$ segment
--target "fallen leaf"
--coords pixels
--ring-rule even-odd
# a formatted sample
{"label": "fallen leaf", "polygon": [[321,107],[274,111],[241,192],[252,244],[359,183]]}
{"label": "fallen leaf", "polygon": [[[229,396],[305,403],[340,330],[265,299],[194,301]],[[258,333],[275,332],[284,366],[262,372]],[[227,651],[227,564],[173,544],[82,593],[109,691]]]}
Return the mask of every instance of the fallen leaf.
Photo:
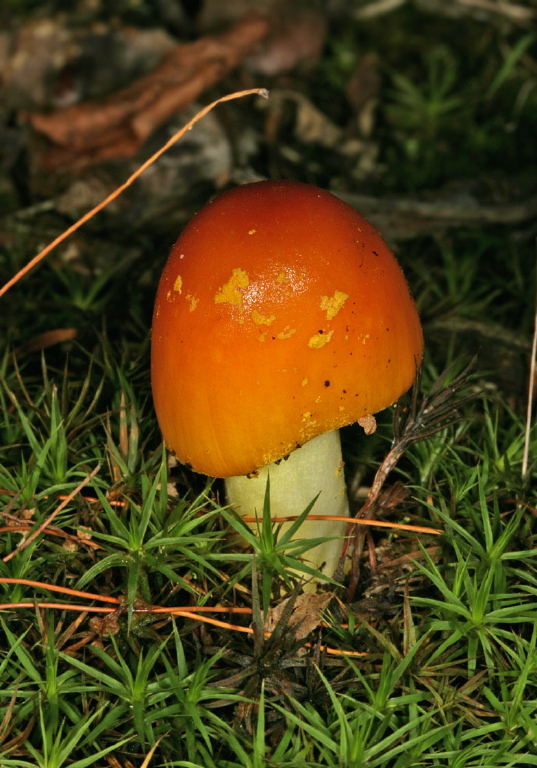
{"label": "fallen leaf", "polygon": [[370,99],[378,97],[381,84],[380,66],[378,56],[371,54],[365,56],[358,61],[346,85],[345,92],[350,103],[358,113]]}
{"label": "fallen leaf", "polygon": [[72,105],[47,114],[39,112],[28,113],[27,118],[34,129],[49,139],[56,147],[44,153],[40,161],[41,167],[50,170],[67,163],[79,167],[105,160],[134,155],[152,133],[174,114],[195,100],[201,92],[220,80],[248,54],[266,35],[270,26],[269,20],[258,15],[247,15],[226,32],[218,35],[207,35],[194,42],[178,45],[151,71],[129,86],[101,100]]}
{"label": "fallen leaf", "polygon": [[295,110],[293,132],[296,139],[306,144],[316,144],[326,149],[337,150],[340,154],[356,157],[365,148],[365,143],[353,138],[347,138],[343,129],[334,122],[323,112],[314,105],[305,95],[295,91],[284,89],[272,89],[270,101],[261,105],[268,112],[266,132],[268,141],[273,144],[277,144],[280,133],[288,130],[285,126],[285,113],[290,104]]}
{"label": "fallen leaf", "polygon": [[284,14],[280,20],[275,22],[271,32],[259,47],[259,51],[248,57],[246,63],[252,71],[271,76],[290,71],[298,65],[307,62],[314,62],[320,57],[326,37],[326,18],[324,14],[311,9],[300,9]]}
{"label": "fallen leaf", "polygon": [[[324,612],[332,600],[337,599],[333,593],[329,592],[319,593],[320,594],[308,593],[300,595],[296,598],[296,603],[288,622],[288,628],[295,628],[295,638],[299,640],[304,638],[317,628],[321,624],[323,610]],[[287,598],[273,608],[269,610],[264,627],[266,632],[273,632],[291,598]]]}
{"label": "fallen leaf", "polygon": [[31,353],[42,350],[53,345],[75,338],[78,332],[76,328],[61,328],[42,333],[17,348],[14,353],[14,357],[19,359]]}

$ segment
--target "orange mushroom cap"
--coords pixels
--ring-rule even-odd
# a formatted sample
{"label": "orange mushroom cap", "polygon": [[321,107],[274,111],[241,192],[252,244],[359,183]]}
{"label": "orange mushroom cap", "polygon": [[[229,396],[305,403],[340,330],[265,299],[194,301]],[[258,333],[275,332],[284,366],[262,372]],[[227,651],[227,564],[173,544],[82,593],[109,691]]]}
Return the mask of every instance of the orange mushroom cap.
{"label": "orange mushroom cap", "polygon": [[422,358],[423,340],[419,317],[400,266],[376,230],[348,205],[329,193],[306,184],[279,180],[247,184],[221,194],[195,215],[174,245],[161,276],[154,309],[152,339],[152,388],[157,417],[167,446],[196,471],[221,478],[250,473],[285,456],[310,439],[386,408],[411,386]]}

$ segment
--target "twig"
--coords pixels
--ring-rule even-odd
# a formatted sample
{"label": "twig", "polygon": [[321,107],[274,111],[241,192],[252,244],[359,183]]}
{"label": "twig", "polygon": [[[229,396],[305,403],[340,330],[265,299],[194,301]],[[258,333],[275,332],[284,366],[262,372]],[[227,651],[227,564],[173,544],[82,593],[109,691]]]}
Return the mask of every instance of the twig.
{"label": "twig", "polygon": [[[459,410],[461,406],[475,399],[483,393],[478,389],[470,391],[469,381],[475,361],[473,361],[450,382],[449,378],[456,363],[448,367],[433,384],[421,403],[418,403],[419,379],[418,375],[413,386],[410,405],[406,407],[399,402],[396,407],[394,417],[394,440],[391,448],[376,473],[365,503],[357,514],[357,518],[371,518],[378,502],[381,490],[388,476],[410,445],[428,437],[463,418]],[[347,600],[353,600],[359,577],[359,562],[365,538],[363,529],[356,528],[352,555],[351,577],[347,592]],[[349,546],[349,538],[345,538],[340,564],[341,568],[346,557]],[[351,533],[348,527],[347,534]]]}
{"label": "twig", "polygon": [[497,16],[506,18],[513,23],[528,24],[535,18],[535,11],[527,7],[502,0],[412,0],[419,10],[442,13],[447,16],[454,17],[473,12],[477,16]]}
{"label": "twig", "polygon": [[120,603],[120,599],[112,596],[100,595],[86,592],[43,582],[36,581],[28,579],[11,577],[0,577],[0,583],[5,584],[17,584],[31,586],[65,594],[73,596],[102,601],[112,603],[116,605]]}
{"label": "twig", "polygon": [[[175,615],[230,630],[254,635],[254,629],[250,627],[245,627],[205,616],[198,615],[191,609],[175,608],[171,607],[160,610],[148,609],[133,609],[134,614],[147,614],[164,613],[171,616]],[[46,602],[27,602],[0,604],[0,610],[7,610],[19,608],[31,608],[68,610],[89,613],[102,613],[111,614],[116,610],[112,608],[93,606],[80,606],[75,604]],[[355,657],[369,656],[367,652],[360,651],[342,650],[322,645],[321,650],[326,653],[332,655]],[[262,631],[265,637],[270,638],[273,633],[268,631]],[[227,610],[221,608],[207,609],[205,610]],[[250,609],[244,609],[244,613],[250,613]],[[311,643],[305,643],[305,647],[311,647]]]}
{"label": "twig", "polygon": [[7,562],[26,547],[41,533],[49,526],[52,521],[59,513],[90,481],[97,474],[101,467],[100,462],[90,474],[85,477],[79,484],[61,503],[45,521],[26,539],[13,551],[3,558],[3,562]]}
{"label": "twig", "polygon": [[530,22],[535,16],[535,11],[529,8],[519,5],[515,5],[508,2],[504,2],[493,0],[454,0],[460,5],[473,9],[485,11],[492,14],[497,14],[505,16],[511,20],[517,22]]}
{"label": "twig", "polygon": [[[86,546],[95,549],[102,549],[103,547],[97,543],[89,539],[83,540],[56,527],[47,527],[44,531],[47,535],[59,537],[75,544],[78,546]],[[0,527],[0,533],[20,532],[25,533],[30,531],[33,529],[33,525],[29,524],[17,524]]]}
{"label": "twig", "polygon": [[62,610],[69,610],[83,612],[106,613],[106,614],[113,613],[115,609],[101,606],[84,606],[68,603],[40,602],[31,601],[24,601],[17,603],[6,603],[0,604],[0,610],[9,610],[17,608],[52,608]]}
{"label": "twig", "polygon": [[458,334],[475,334],[485,341],[513,349],[524,354],[530,351],[531,345],[529,339],[521,334],[520,330],[510,330],[498,324],[473,320],[463,317],[447,316],[427,322],[426,331],[454,332]]}
{"label": "twig", "polygon": [[406,4],[408,0],[376,0],[365,6],[356,10],[354,14],[357,19],[370,19],[393,11]]}
{"label": "twig", "polygon": [[123,193],[137,178],[202,118],[218,104],[249,95],[258,95],[268,99],[268,91],[263,88],[255,88],[226,95],[214,101],[202,109],[184,126],[179,130],[156,152],[147,160],[121,185],[102,201],[56,238],[42,250],[12,278],[0,289],[0,297],[3,295],[58,245],[64,241],[90,219]]}
{"label": "twig", "polygon": [[529,457],[530,439],[532,423],[533,395],[535,383],[537,347],[537,259],[536,262],[536,292],[535,299],[536,305],[535,310],[534,329],[531,356],[529,381],[527,410],[526,417],[525,439],[522,464],[522,477],[524,478],[527,472]]}
{"label": "twig", "polygon": [[[534,10],[521,5],[517,5],[500,0],[412,0],[418,8],[432,12],[436,11],[445,12],[449,15],[461,15],[468,11],[475,11],[505,17],[515,23],[526,24],[532,21],[536,14]],[[409,0],[373,0],[353,13],[357,19],[371,19],[396,10],[406,4]]]}
{"label": "twig", "polygon": [[[435,535],[440,535],[444,532],[438,529],[422,526],[393,523],[391,522],[358,518],[351,518],[343,516],[332,515],[312,515],[308,514],[306,520],[330,521],[335,522],[339,521],[348,523],[348,525],[381,527],[388,528],[392,530],[416,532]],[[288,516],[284,517],[271,517],[271,523],[277,524],[296,521],[299,516]],[[248,523],[257,523],[258,517],[242,517],[243,522]],[[378,496],[378,492],[376,492],[374,497]]]}
{"label": "twig", "polygon": [[481,204],[477,201],[453,198],[449,200],[439,198],[435,200],[424,200],[410,197],[398,198],[391,197],[379,198],[363,195],[336,192],[334,193],[358,211],[369,213],[385,213],[406,215],[431,219],[454,224],[461,223],[469,225],[494,224],[517,224],[533,218],[537,215],[537,196],[533,196],[524,201],[493,205]]}

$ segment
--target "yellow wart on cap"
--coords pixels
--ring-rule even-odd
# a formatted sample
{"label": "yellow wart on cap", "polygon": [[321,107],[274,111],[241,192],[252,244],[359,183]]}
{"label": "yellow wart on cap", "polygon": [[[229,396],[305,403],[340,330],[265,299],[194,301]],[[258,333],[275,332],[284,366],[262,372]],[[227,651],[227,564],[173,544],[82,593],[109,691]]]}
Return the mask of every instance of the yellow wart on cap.
{"label": "yellow wart on cap", "polygon": [[296,328],[291,328],[288,324],[281,332],[277,334],[277,338],[282,340],[285,339],[289,338],[296,332]]}
{"label": "yellow wart on cap", "polygon": [[232,275],[228,281],[217,292],[214,299],[215,303],[226,303],[239,307],[239,311],[242,312],[242,294],[240,290],[249,286],[249,279],[247,273],[243,270],[239,268],[232,269]]}
{"label": "yellow wart on cap", "polygon": [[322,296],[320,305],[321,309],[327,313],[327,320],[333,319],[338,313],[345,303],[349,295],[337,290],[332,297],[326,296]]}
{"label": "yellow wart on cap", "polygon": [[199,298],[189,294],[190,295],[186,295],[186,299],[190,304],[189,311],[192,312],[194,311],[199,302]]}
{"label": "yellow wart on cap", "polygon": [[313,349],[319,349],[325,346],[331,339],[334,331],[332,330],[327,333],[321,332],[311,337],[308,342],[308,346]]}
{"label": "yellow wart on cap", "polygon": [[274,321],[276,319],[275,316],[265,316],[260,313],[256,310],[253,310],[251,314],[252,319],[256,325],[271,325]]}
{"label": "yellow wart on cap", "polygon": [[181,276],[179,274],[174,281],[173,290],[181,294],[183,281]]}

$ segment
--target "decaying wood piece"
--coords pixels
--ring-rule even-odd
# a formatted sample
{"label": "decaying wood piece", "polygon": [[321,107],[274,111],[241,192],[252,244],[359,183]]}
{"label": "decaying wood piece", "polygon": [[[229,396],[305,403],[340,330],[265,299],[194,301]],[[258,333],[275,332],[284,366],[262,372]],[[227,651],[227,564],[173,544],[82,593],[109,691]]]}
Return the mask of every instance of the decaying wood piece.
{"label": "decaying wood piece", "polygon": [[537,14],[535,10],[521,3],[516,3],[503,0],[451,0],[447,2],[443,0],[413,0],[419,9],[438,13],[455,18],[469,14],[482,19],[504,18],[513,23],[526,25],[535,20]]}
{"label": "decaying wood piece", "polygon": [[28,120],[34,129],[45,136],[56,146],[42,155],[41,165],[48,170],[69,163],[79,167],[107,159],[132,156],[155,130],[174,114],[197,98],[199,94],[221,79],[247,55],[266,36],[270,25],[268,19],[257,15],[249,15],[238,22],[227,32],[217,35],[207,35],[194,42],[178,45],[151,71],[126,88],[114,93],[102,100],[77,104],[46,114],[34,112],[28,115]]}
{"label": "decaying wood piece", "polygon": [[473,194],[465,195],[455,194],[449,198],[442,189],[436,196],[425,199],[406,197],[391,197],[381,198],[333,191],[342,199],[365,216],[383,235],[392,244],[397,241],[408,240],[418,236],[437,233],[455,227],[473,227],[487,225],[518,225],[537,217],[537,195],[532,195],[524,200],[493,204],[482,204]]}
{"label": "decaying wood piece", "polygon": [[355,12],[355,16],[359,19],[371,19],[394,11],[407,3],[407,0],[373,0],[371,3],[359,8]]}
{"label": "decaying wood piece", "polygon": [[423,200],[416,198],[405,197],[397,198],[380,198],[336,192],[346,202],[360,210],[376,211],[383,212],[389,210],[402,214],[407,214],[420,217],[448,221],[453,221],[458,225],[465,223],[469,225],[496,224],[516,224],[537,216],[537,196],[533,196],[524,201],[488,205],[479,203],[476,199],[472,202],[467,199],[447,198]]}
{"label": "decaying wood piece", "polygon": [[357,9],[354,14],[356,18],[367,20],[392,12],[411,2],[416,5],[419,9],[455,18],[470,14],[483,18],[502,17],[514,23],[523,24],[528,24],[536,18],[537,12],[533,9],[518,3],[517,4],[503,0],[371,0],[371,2]]}

